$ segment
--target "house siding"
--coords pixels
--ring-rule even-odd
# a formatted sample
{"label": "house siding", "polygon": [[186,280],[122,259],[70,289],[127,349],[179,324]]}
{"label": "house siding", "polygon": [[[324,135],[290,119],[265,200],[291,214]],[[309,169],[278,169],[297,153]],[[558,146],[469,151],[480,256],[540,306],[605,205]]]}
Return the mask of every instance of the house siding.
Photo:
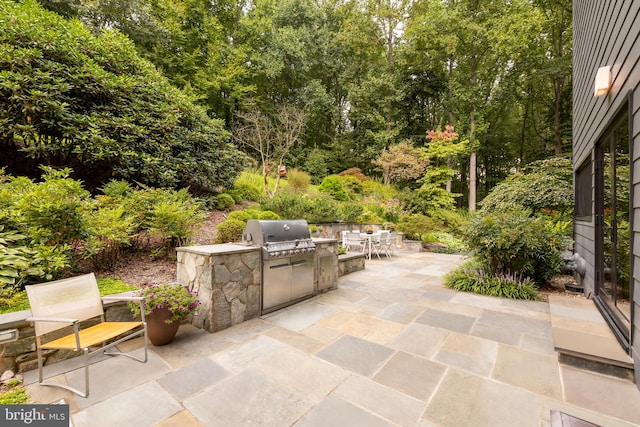
{"label": "house siding", "polygon": [[[640,275],[640,89],[640,2],[631,0],[614,0],[603,2],[595,2],[591,0],[573,0],[574,45],[573,50],[573,144],[574,171],[589,157],[594,158],[594,147],[621,108],[626,105],[629,93],[631,92],[632,154],[631,211],[632,225],[632,271],[635,290],[632,303],[631,336],[631,354],[636,365],[640,367],[640,314]],[[589,267],[583,282],[587,296],[595,291],[595,223],[591,221],[576,221],[574,249],[586,260]],[[607,96],[594,97],[594,80],[598,67],[611,66],[611,88]],[[640,385],[640,369],[636,369],[636,384]]]}

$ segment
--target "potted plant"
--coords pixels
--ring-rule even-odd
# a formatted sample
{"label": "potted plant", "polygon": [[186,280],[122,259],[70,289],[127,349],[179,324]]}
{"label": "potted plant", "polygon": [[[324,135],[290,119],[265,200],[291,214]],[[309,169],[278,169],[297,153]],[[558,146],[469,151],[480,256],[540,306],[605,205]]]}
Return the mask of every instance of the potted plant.
{"label": "potted plant", "polygon": [[[172,341],[181,323],[190,321],[199,303],[197,293],[178,283],[164,283],[147,286],[138,291],[136,295],[144,297],[143,305],[148,337],[152,344],[158,346],[167,344]],[[129,307],[135,316],[140,315],[140,305],[130,303]]]}

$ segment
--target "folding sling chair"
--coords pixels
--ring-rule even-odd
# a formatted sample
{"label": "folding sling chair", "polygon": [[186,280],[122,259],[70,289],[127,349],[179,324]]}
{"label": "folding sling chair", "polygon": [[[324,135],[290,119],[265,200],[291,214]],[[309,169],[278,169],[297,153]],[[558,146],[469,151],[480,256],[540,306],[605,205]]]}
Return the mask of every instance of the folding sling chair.
{"label": "folding sling chair", "polygon": [[[89,357],[98,353],[109,355],[123,355],[143,363],[147,362],[147,328],[142,307],[143,297],[107,297],[101,298],[94,273],[46,283],[26,286],[26,290],[31,307],[32,317],[27,319],[35,324],[36,347],[38,360],[39,385],[61,387],[86,398],[89,394]],[[70,350],[83,352],[85,387],[84,391],[62,384],[43,382],[43,350]],[[133,322],[107,322],[104,315],[103,300],[119,300],[138,301],[141,306],[142,320]],[[138,357],[118,351],[107,352],[108,349],[137,336],[144,336],[144,357]],[[73,333],[44,343],[45,335],[69,326],[73,327]],[[80,322],[97,317],[101,318],[99,323],[85,328],[81,327]]]}

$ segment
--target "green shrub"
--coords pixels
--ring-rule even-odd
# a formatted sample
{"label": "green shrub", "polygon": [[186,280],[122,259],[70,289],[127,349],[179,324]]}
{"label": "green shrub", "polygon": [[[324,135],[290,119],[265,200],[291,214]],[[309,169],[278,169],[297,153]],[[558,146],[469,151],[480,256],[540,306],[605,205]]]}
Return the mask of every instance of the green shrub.
{"label": "green shrub", "polygon": [[249,220],[256,218],[249,211],[241,210],[231,211],[227,216],[227,220],[233,219],[235,220],[239,220],[245,223]]}
{"label": "green shrub", "polygon": [[235,189],[232,189],[227,191],[227,192],[234,200],[235,204],[239,204],[243,202],[243,196],[240,191],[239,191]]}
{"label": "green shrub", "polygon": [[464,231],[464,240],[478,259],[488,266],[490,271],[496,274],[519,274],[529,276],[538,283],[543,283],[559,270],[562,263],[561,253],[566,249],[567,241],[563,235],[555,231],[549,221],[541,217],[532,217],[528,211],[511,211],[500,213],[480,213],[473,215]]}
{"label": "green shrub", "polygon": [[26,292],[15,287],[6,287],[0,287],[0,314],[2,314],[30,309],[28,298]]}
{"label": "green shrub", "polygon": [[304,169],[308,172],[312,180],[312,184],[318,184],[327,176],[328,172],[328,168],[326,162],[326,154],[328,153],[320,149],[316,148],[309,153],[307,157],[304,165]]}
{"label": "green shrub", "polygon": [[7,381],[5,385],[10,389],[0,395],[0,405],[18,405],[27,403],[29,399],[26,388],[23,387],[21,381],[16,379]]}
{"label": "green shrub", "polygon": [[101,207],[88,213],[86,217],[86,226],[87,236],[85,244],[81,250],[84,257],[91,259],[95,269],[100,270],[113,268],[120,257],[122,248],[130,245],[136,231],[137,226],[134,217],[125,214],[125,206],[112,207]]}
{"label": "green shrub", "polygon": [[287,179],[288,187],[297,192],[302,192],[306,191],[309,187],[311,183],[311,176],[307,173],[297,169],[293,168],[287,171]]}
{"label": "green shrub", "polygon": [[243,171],[234,183],[233,189],[241,195],[243,200],[258,202],[264,201],[265,196],[265,192],[262,174],[248,171]]}
{"label": "green shrub", "polygon": [[464,264],[448,274],[444,278],[445,285],[457,291],[472,292],[484,295],[516,299],[533,300],[538,300],[538,293],[534,282],[527,277],[510,273],[501,273],[495,274],[473,262]]}
{"label": "green shrub", "polygon": [[338,219],[338,204],[330,197],[326,195],[321,195],[317,197],[314,197],[311,201],[311,210],[305,217],[308,222],[317,223],[324,223],[333,222]]}
{"label": "green shrub", "polygon": [[318,188],[318,190],[324,193],[328,194],[336,200],[340,201],[344,201],[349,200],[349,196],[347,192],[343,186],[342,181],[340,177],[333,175],[331,175],[324,178],[322,182]]}
{"label": "green shrub", "polygon": [[429,215],[442,221],[443,225],[448,231],[459,234],[465,226],[468,221],[468,215],[454,210],[449,210],[439,209],[432,212],[432,213]]}
{"label": "green shrub", "polygon": [[350,175],[346,175],[342,176],[339,176],[339,178],[342,183],[343,188],[345,189],[348,195],[351,199],[359,197],[363,194],[363,185],[361,180],[354,176]]}
{"label": "green shrub", "polygon": [[379,216],[374,212],[373,212],[367,208],[364,208],[362,212],[358,217],[357,222],[360,223],[380,223],[384,221],[384,219],[380,216]]}
{"label": "green shrub", "polygon": [[222,193],[216,196],[216,201],[215,205],[218,210],[226,211],[230,211],[235,205],[235,200],[230,194]]}
{"label": "green shrub", "polygon": [[272,199],[263,204],[263,209],[272,211],[276,213],[283,219],[295,219],[306,218],[312,210],[312,203],[306,196],[297,194],[292,191],[283,191],[279,193]]}
{"label": "green shrub", "polygon": [[104,195],[116,200],[122,201],[130,197],[134,190],[128,182],[116,180],[112,180],[102,186],[101,190]]}
{"label": "green shrub", "polygon": [[237,242],[241,241],[244,228],[246,224],[242,221],[237,219],[228,219],[218,224],[216,228],[217,232],[216,234],[215,243],[222,243]]}
{"label": "green shrub", "polygon": [[12,210],[14,220],[24,227],[26,233],[37,241],[53,245],[69,243],[81,237],[84,230],[84,211],[89,209],[88,205],[91,201],[89,192],[82,188],[81,182],[70,178],[71,169],[55,170],[49,167],[43,167],[42,183],[36,183],[23,179],[14,179],[18,185],[7,184],[7,191],[14,191],[12,198]]}
{"label": "green shrub", "polygon": [[338,212],[338,217],[344,222],[356,222],[359,216],[363,213],[364,209],[362,205],[354,202],[343,202],[339,205]]}
{"label": "green shrub", "polygon": [[421,238],[422,241],[428,243],[439,243],[446,246],[443,248],[435,249],[434,252],[441,253],[463,253],[469,250],[468,249],[462,240],[462,239],[451,234],[446,232],[430,232],[422,235]]}
{"label": "green shrub", "polygon": [[166,248],[184,245],[188,243],[195,231],[195,227],[204,219],[205,215],[200,209],[199,205],[187,191],[187,189],[183,189],[178,191],[168,189],[155,192],[158,196],[148,215],[148,228],[150,232],[163,240]]}
{"label": "green shrub", "polygon": [[266,210],[264,211],[259,211],[256,219],[263,220],[280,220],[281,218],[278,214],[272,211]]}
{"label": "green shrub", "polygon": [[513,175],[497,185],[480,203],[483,211],[499,212],[515,209],[523,210],[527,209],[535,214],[544,210],[550,210],[555,211],[570,219],[573,211],[573,169],[571,159],[557,157],[531,163],[520,172]]}
{"label": "green shrub", "polygon": [[443,229],[443,225],[442,221],[436,218],[430,217],[420,214],[412,214],[401,217],[397,225],[397,230],[404,233],[407,239],[416,240],[421,240],[423,234],[431,232],[440,231]]}

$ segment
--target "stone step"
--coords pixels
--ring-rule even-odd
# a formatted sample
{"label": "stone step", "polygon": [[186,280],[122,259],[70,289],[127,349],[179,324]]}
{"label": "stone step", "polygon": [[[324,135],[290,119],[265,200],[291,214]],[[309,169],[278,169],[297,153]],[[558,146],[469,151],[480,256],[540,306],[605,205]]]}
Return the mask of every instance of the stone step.
{"label": "stone step", "polygon": [[549,299],[552,331],[555,349],[558,353],[560,363],[603,374],[633,381],[634,376],[633,372],[634,368],[632,359],[623,349],[606,323],[592,300],[577,296],[551,295]]}

